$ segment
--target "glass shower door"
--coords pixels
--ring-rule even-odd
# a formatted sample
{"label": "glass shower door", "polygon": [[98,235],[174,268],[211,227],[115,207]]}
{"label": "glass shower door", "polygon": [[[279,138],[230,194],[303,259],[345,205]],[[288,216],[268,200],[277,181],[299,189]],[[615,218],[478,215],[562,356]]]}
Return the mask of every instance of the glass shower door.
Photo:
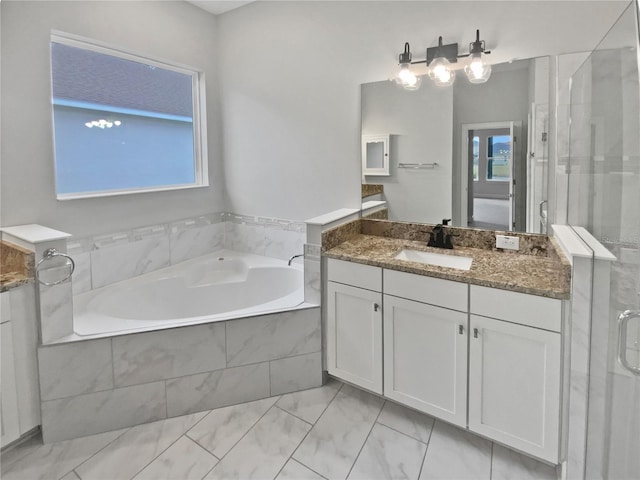
{"label": "glass shower door", "polygon": [[607,275],[598,274],[595,259],[591,312],[590,354],[585,478],[620,480],[640,479],[640,86],[638,78],[638,6],[636,0],[626,10],[601,43],[572,77],[571,90],[571,103],[569,196],[567,216],[570,225],[583,227],[616,258],[607,265]]}

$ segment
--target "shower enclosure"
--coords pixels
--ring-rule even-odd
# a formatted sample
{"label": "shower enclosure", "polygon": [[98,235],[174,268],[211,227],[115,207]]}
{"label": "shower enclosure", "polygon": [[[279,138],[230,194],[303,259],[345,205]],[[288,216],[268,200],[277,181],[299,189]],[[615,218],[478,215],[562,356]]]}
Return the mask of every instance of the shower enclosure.
{"label": "shower enclosure", "polygon": [[584,478],[620,480],[640,478],[640,88],[638,74],[638,1],[634,0],[594,51],[571,78],[570,134],[570,153],[568,163],[569,193],[567,208],[567,221],[590,247],[592,254],[591,300],[588,357],[588,383],[584,465],[576,469]]}

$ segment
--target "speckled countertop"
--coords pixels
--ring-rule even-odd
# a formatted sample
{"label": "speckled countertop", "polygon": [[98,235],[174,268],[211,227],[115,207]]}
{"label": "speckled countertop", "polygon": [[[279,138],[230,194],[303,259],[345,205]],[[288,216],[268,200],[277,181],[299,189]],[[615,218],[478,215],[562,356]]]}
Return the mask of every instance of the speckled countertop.
{"label": "speckled countertop", "polygon": [[[424,241],[420,241],[359,233],[352,227],[350,232],[343,241],[323,252],[326,257],[359,263],[416,274],[542,296],[559,299],[568,299],[570,290],[570,264],[558,250],[552,240],[548,240],[549,253],[542,255],[528,253],[506,252],[494,249],[460,246],[450,250],[428,247]],[[469,256],[473,258],[472,266],[468,271],[393,259],[403,249],[410,249],[449,255]]]}
{"label": "speckled countertop", "polygon": [[0,292],[4,292],[16,287],[33,282],[34,276],[34,253],[15,245],[2,241],[0,243]]}

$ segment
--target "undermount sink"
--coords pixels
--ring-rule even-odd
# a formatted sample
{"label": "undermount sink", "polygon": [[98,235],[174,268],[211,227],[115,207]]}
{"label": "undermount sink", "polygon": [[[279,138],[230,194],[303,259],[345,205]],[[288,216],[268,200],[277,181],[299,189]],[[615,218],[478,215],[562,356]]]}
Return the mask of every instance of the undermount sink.
{"label": "undermount sink", "polygon": [[406,249],[402,249],[393,259],[432,265],[464,270],[470,270],[473,261],[472,257],[453,255],[448,255],[422,251]]}

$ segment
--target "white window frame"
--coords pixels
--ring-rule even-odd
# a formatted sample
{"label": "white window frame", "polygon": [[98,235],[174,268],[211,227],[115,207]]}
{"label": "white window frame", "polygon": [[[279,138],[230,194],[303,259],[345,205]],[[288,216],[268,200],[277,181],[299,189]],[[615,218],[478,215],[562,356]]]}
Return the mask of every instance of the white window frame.
{"label": "white window frame", "polygon": [[[86,198],[103,197],[150,192],[167,191],[209,187],[208,166],[207,140],[205,75],[202,70],[186,65],[146,55],[138,54],[126,49],[84,37],[55,30],[51,32],[50,42],[84,49],[132,61],[139,62],[191,76],[192,80],[194,155],[195,179],[193,183],[185,184],[168,185],[153,187],[143,187],[74,193],[58,193],[56,184],[56,200],[70,200]],[[52,134],[55,143],[53,85],[53,81],[51,80],[52,124]],[[54,149],[54,169],[57,169]],[[52,65],[51,61],[50,77],[52,80]]]}

